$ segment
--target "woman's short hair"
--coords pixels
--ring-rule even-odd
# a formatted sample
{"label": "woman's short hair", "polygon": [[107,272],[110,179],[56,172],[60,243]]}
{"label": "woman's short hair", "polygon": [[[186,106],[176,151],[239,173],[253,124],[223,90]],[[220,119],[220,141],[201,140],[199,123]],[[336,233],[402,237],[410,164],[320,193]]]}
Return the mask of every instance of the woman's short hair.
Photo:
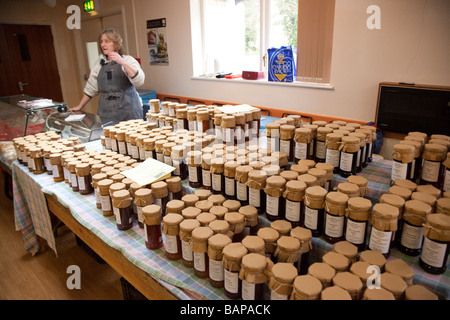
{"label": "woman's short hair", "polygon": [[101,33],[98,38],[98,44],[100,52],[102,52],[101,47],[101,38],[104,33],[108,38],[110,40],[114,43],[114,50],[120,54],[123,55],[124,53],[124,49],[122,37],[120,35],[116,30],[112,29],[104,29]]}

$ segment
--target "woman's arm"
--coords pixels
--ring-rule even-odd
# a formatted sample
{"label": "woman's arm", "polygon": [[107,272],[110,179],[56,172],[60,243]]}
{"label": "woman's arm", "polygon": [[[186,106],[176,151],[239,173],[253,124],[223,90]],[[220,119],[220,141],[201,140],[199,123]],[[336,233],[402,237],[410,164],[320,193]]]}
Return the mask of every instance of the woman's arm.
{"label": "woman's arm", "polygon": [[72,108],[69,109],[72,111],[79,111],[83,109],[90,100],[92,98],[90,97],[84,93],[82,98],[79,104],[76,106]]}
{"label": "woman's arm", "polygon": [[141,68],[139,64],[135,59],[130,56],[126,56],[122,57],[121,55],[115,52],[109,54],[108,58],[112,61],[114,61],[122,66],[124,70],[132,84],[136,87],[143,85],[145,79],[145,75]]}

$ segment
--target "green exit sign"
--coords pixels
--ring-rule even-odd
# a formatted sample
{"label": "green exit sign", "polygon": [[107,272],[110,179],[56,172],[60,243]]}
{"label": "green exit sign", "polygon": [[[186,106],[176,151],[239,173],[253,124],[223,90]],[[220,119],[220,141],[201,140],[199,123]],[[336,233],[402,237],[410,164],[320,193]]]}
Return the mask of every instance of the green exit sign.
{"label": "green exit sign", "polygon": [[90,12],[95,10],[94,0],[89,0],[91,1],[85,1],[83,2],[84,12]]}

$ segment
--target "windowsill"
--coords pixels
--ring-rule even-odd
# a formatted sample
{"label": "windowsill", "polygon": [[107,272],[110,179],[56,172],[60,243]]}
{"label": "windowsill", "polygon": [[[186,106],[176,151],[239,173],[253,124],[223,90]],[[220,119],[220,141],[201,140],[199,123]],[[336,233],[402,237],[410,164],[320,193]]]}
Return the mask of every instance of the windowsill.
{"label": "windowsill", "polygon": [[254,80],[246,80],[241,78],[235,79],[231,79],[219,78],[207,76],[193,76],[189,79],[194,80],[214,81],[219,82],[236,83],[255,84],[260,85],[279,86],[296,87],[313,88],[320,89],[333,90],[334,86],[331,84],[312,83],[295,81],[293,82],[273,82],[266,79]]}

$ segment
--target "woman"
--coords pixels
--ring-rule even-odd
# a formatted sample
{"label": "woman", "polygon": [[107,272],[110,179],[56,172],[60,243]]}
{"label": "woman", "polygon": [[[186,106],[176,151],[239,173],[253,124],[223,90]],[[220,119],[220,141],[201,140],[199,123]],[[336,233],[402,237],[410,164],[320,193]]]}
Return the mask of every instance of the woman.
{"label": "woman", "polygon": [[73,111],[80,111],[89,101],[93,97],[100,93],[98,109],[98,113],[103,124],[107,123],[111,121],[115,124],[130,119],[142,119],[143,115],[142,102],[135,88],[142,85],[145,79],[145,75],[139,64],[133,57],[123,54],[123,45],[121,36],[115,30],[109,29],[103,30],[98,39],[99,48],[101,52],[100,57],[93,67],[85,87],[83,96],[79,104],[71,109]]}

